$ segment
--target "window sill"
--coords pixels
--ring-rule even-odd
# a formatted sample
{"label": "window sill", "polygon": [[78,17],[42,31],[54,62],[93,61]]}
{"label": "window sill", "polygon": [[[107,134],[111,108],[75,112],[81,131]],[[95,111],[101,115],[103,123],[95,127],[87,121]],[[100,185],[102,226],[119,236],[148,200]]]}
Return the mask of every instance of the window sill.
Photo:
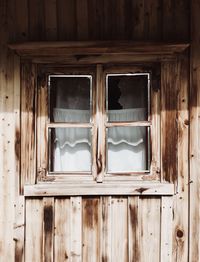
{"label": "window sill", "polygon": [[174,188],[174,184],[166,183],[157,183],[153,182],[143,183],[145,182],[139,183],[133,183],[135,184],[127,183],[99,183],[65,184],[61,184],[52,182],[46,183],[41,183],[34,185],[25,185],[24,190],[24,194],[26,197],[37,196],[61,196],[94,195],[172,195],[175,193]]}

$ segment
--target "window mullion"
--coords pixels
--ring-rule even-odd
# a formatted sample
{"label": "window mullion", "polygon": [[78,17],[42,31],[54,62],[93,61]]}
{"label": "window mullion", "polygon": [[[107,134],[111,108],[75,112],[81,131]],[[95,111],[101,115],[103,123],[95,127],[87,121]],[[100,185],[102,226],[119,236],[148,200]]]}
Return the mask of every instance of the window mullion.
{"label": "window mullion", "polygon": [[97,65],[96,74],[96,112],[95,119],[96,125],[95,123],[96,128],[95,137],[96,142],[94,150],[96,152],[95,157],[95,161],[96,181],[100,184],[103,180],[104,173],[105,167],[105,140],[104,119],[104,111],[105,111],[104,107],[104,103],[105,99],[104,98],[103,77],[103,72],[102,67],[101,65]]}

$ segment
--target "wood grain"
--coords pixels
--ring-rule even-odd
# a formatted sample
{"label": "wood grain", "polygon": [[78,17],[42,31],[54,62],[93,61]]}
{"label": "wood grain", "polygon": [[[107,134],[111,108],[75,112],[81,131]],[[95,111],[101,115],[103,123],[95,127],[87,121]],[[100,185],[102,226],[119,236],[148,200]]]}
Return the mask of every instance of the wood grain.
{"label": "wood grain", "polygon": [[26,232],[25,237],[26,235],[25,242],[25,251],[26,249],[25,256],[25,261],[35,261],[42,262],[44,257],[43,254],[43,203],[42,199],[30,199],[26,200]]}
{"label": "wood grain", "polygon": [[34,184],[36,177],[35,178],[36,172],[36,139],[35,135],[36,127],[36,114],[35,116],[36,108],[36,103],[35,99],[36,95],[36,69],[35,65],[31,65],[30,63],[24,63],[21,68],[21,173],[22,171],[21,180],[21,192],[23,192],[23,186],[25,183],[30,184]]}
{"label": "wood grain", "polygon": [[98,261],[100,254],[100,233],[99,229],[100,229],[99,225],[100,217],[99,218],[100,213],[99,210],[100,200],[98,197],[92,198],[83,198],[82,203],[83,229],[83,236],[82,243],[83,247],[82,249],[83,255],[82,259],[89,262]]}
{"label": "wood grain", "polygon": [[70,199],[68,198],[56,198],[55,201],[55,228],[54,249],[54,257],[56,262],[65,261],[69,261],[71,257],[70,247],[71,243],[70,220]]}
{"label": "wood grain", "polygon": [[198,0],[192,0],[191,3],[191,38],[192,46],[191,44],[190,65],[190,102],[189,106],[190,116],[190,138],[189,143],[190,151],[189,149],[190,172],[190,179],[189,183],[190,187],[190,223],[189,221],[190,230],[189,237],[190,235],[189,256],[190,261],[200,261],[200,247],[199,243],[200,235],[200,224],[199,226],[200,216],[199,208],[200,190],[199,170],[200,162],[200,135],[199,131],[200,127],[200,121],[199,117],[200,113],[199,106],[200,108],[200,51],[199,47],[200,41],[200,34],[197,24],[198,26],[200,18],[199,16],[200,8]]}

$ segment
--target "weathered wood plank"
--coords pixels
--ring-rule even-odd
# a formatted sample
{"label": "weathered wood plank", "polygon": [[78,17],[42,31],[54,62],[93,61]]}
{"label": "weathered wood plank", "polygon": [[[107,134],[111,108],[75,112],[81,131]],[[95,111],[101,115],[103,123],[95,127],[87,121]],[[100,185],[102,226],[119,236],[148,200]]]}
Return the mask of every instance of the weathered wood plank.
{"label": "weathered wood plank", "polygon": [[71,224],[70,222],[71,234],[71,261],[74,262],[81,262],[82,260],[82,229],[83,231],[82,224],[82,198],[77,196],[78,197],[71,197],[70,202],[70,216]]}
{"label": "weathered wood plank", "polygon": [[72,40],[76,40],[77,36],[76,37],[77,33],[76,14],[76,1],[72,0],[57,0],[57,15],[58,13],[57,20],[57,29],[58,35],[57,40],[64,40],[68,41]]}
{"label": "weathered wood plank", "polygon": [[70,230],[70,199],[68,198],[59,198],[55,199],[55,234],[54,249],[55,257],[54,257],[56,262],[65,261],[70,261],[71,256],[70,249],[70,243],[71,239]]}
{"label": "weathered wood plank", "polygon": [[24,197],[19,195],[21,190],[20,187],[21,186],[20,181],[20,141],[20,87],[20,61],[18,56],[15,56],[14,59],[14,104],[15,132],[15,181],[15,206],[14,204],[15,210],[14,235],[15,245],[15,261],[19,262],[17,261],[23,262],[24,260],[24,230],[25,226],[23,225],[25,224],[24,217],[25,219],[24,212],[25,208]]}
{"label": "weathered wood plank", "polygon": [[83,232],[83,236],[82,243],[83,247],[82,251],[83,253],[82,257],[83,261],[93,262],[94,261],[98,261],[100,256],[100,249],[99,251],[100,245],[100,240],[99,219],[100,221],[99,215],[99,211],[100,199],[98,198],[83,198],[82,203],[82,212],[83,218],[82,222]]}
{"label": "weathered wood plank", "polygon": [[186,54],[178,60],[180,75],[178,82],[178,98],[177,105],[178,137],[177,152],[178,156],[177,163],[177,170],[178,174],[177,179],[177,193],[174,197],[173,202],[173,214],[174,212],[173,221],[173,254],[172,261],[187,261],[188,253],[188,207],[189,209],[188,202],[188,186],[189,176],[188,172],[189,168],[188,157],[188,152],[189,144],[188,146],[189,134],[189,130],[188,97],[188,93],[189,67],[187,54]]}
{"label": "weathered wood plank", "polygon": [[161,255],[160,260],[160,262],[170,262],[175,261],[177,260],[172,260],[172,228],[172,222],[173,218],[172,214],[173,202],[173,197],[165,197],[165,196],[161,198],[161,228],[160,251]]}
{"label": "weathered wood plank", "polygon": [[175,1],[171,0],[163,0],[162,7],[162,19],[163,39],[164,41],[169,40],[175,40],[176,38],[176,33],[178,33],[175,29],[175,9],[176,11],[175,5]]}
{"label": "weathered wood plank", "polygon": [[[130,17],[132,16],[132,39],[140,41],[140,40],[144,40],[145,35],[144,34],[144,28],[145,30],[144,23],[145,12],[144,9],[144,1],[142,0],[135,0],[137,1],[132,1],[132,5],[133,6],[129,6],[130,9],[132,7],[132,15],[129,16]],[[129,27],[130,27],[129,23],[130,23],[128,20],[127,25]]]}
{"label": "weathered wood plank", "polygon": [[43,262],[43,210],[43,200],[41,199],[27,199],[26,202],[26,217],[25,246],[25,261],[32,261]]}
{"label": "weathered wood plank", "polygon": [[151,183],[147,183],[143,182],[139,184],[129,182],[125,183],[119,180],[118,182],[114,183],[108,182],[110,183],[103,183],[89,182],[86,184],[82,183],[72,184],[60,183],[62,184],[56,183],[42,183],[35,185],[26,185],[24,191],[25,196],[53,196],[70,195],[74,196],[83,195],[138,195],[174,195],[174,184]]}
{"label": "weathered wood plank", "polygon": [[24,260],[24,251],[25,249],[24,244],[25,236],[24,232],[25,224],[24,218],[25,214],[25,205],[24,196],[18,196],[16,200],[15,209],[15,216],[14,229],[13,238],[15,242],[15,261],[18,262],[23,262]]}
{"label": "weathered wood plank", "polygon": [[28,31],[29,27],[28,22],[29,18],[28,7],[28,1],[26,0],[15,0],[15,33],[16,33],[15,37],[15,41],[20,42],[27,41],[29,32]]}
{"label": "weathered wood plank", "polygon": [[45,56],[58,55],[59,53],[63,55],[73,55],[71,54],[80,55],[101,54],[105,53],[110,54],[141,54],[151,54],[174,55],[183,51],[189,46],[187,43],[173,43],[145,42],[123,41],[119,41],[115,42],[111,41],[75,41],[77,42],[69,41],[67,42],[62,41],[58,42],[31,42],[15,44],[10,44],[9,47],[14,50],[20,55],[25,56]]}
{"label": "weathered wood plank", "polygon": [[149,1],[144,1],[144,12],[145,14],[143,18],[144,20],[144,34],[143,39],[149,40],[147,39],[156,40],[154,41],[162,39],[161,38],[162,26],[162,20],[161,9],[162,1],[160,0],[147,0]]}
{"label": "weathered wood plank", "polygon": [[25,183],[30,184],[35,184],[36,162],[36,139],[35,134],[36,128],[35,121],[35,110],[36,104],[35,106],[36,84],[36,70],[35,66],[28,63],[23,63],[21,70],[21,192],[23,192],[23,186]]}
{"label": "weathered wood plank", "polygon": [[88,20],[89,40],[101,40],[105,34],[104,29],[104,1],[92,0],[88,0]]}
{"label": "weathered wood plank", "polygon": [[112,248],[111,246],[112,261],[117,261],[126,262],[128,259],[128,227],[127,223],[128,219],[127,208],[127,198],[123,197],[115,198],[114,196],[111,201],[112,217],[112,226],[111,224],[112,230],[111,228],[112,236],[112,244],[111,242]]}
{"label": "weathered wood plank", "polygon": [[13,55],[9,52],[7,50],[6,46],[4,45],[1,50],[2,50],[0,57],[2,65],[0,69],[0,90],[1,94],[0,111],[0,132],[1,136],[0,141],[0,173],[0,208],[1,212],[0,221],[0,249],[1,257],[5,258],[8,260],[13,261],[14,257],[13,224],[14,222],[14,208],[15,186],[15,153],[14,149],[15,145],[14,137],[15,123],[15,119],[13,113],[14,108],[13,107],[14,100],[13,93],[14,93],[13,86]]}
{"label": "weathered wood plank", "polygon": [[149,198],[145,197],[141,197],[139,202],[139,206],[140,234],[141,237],[140,248],[141,261],[150,261],[159,262],[160,258],[160,198],[150,197]]}
{"label": "weathered wood plank", "polygon": [[200,47],[199,49],[200,41],[200,33],[199,29],[200,15],[199,17],[200,9],[199,0],[192,0],[191,3],[191,53],[191,61],[190,70],[191,74],[190,79],[191,79],[190,86],[190,103],[189,107],[190,113],[190,152],[189,156],[190,166],[190,221],[189,225],[190,229],[189,237],[190,235],[189,252],[189,259],[191,262],[200,261],[200,247],[199,243],[200,235],[200,223],[199,225],[200,217],[199,203],[200,201],[200,178],[199,174],[200,160],[200,135],[199,131],[200,125]]}
{"label": "weathered wood plank", "polygon": [[101,240],[100,239],[101,242],[100,246],[101,248],[101,252],[100,257],[102,262],[111,262],[111,243],[112,239],[111,220],[111,197],[109,196],[105,197],[101,197],[101,209],[100,207],[101,214],[99,214],[99,215],[101,219],[100,225],[101,229],[100,228],[101,236],[100,234]]}
{"label": "weathered wood plank", "polygon": [[28,2],[28,18],[29,24],[29,39],[34,41],[39,40],[44,40],[45,38],[44,29],[45,25],[44,14],[44,2],[40,0],[27,0]]}
{"label": "weathered wood plank", "polygon": [[43,243],[43,256],[44,262],[53,262],[54,260],[54,217],[54,198],[52,197],[44,197],[43,200]]}
{"label": "weathered wood plank", "polygon": [[162,88],[161,95],[161,151],[161,168],[162,180],[170,182],[177,183],[177,175],[178,177],[177,168],[177,155],[178,133],[177,117],[178,87],[178,77],[180,69],[176,62],[167,62],[162,64],[161,73],[161,84]]}
{"label": "weathered wood plank", "polygon": [[128,197],[128,243],[129,251],[128,249],[129,255],[129,262],[137,261],[141,261],[140,258],[141,257],[140,252],[140,230],[139,232],[140,226],[139,222],[140,224],[139,217],[140,219],[139,210],[139,197]]}
{"label": "weathered wood plank", "polygon": [[44,0],[44,16],[45,22],[44,20],[45,25],[45,29],[44,27],[45,32],[45,36],[46,40],[52,40],[56,41],[57,39],[57,5],[56,0]]}
{"label": "weathered wood plank", "polygon": [[77,39],[80,40],[88,40],[89,30],[88,26],[89,28],[88,20],[91,15],[92,14],[88,14],[88,1],[86,0],[76,0],[76,8],[77,28]]}

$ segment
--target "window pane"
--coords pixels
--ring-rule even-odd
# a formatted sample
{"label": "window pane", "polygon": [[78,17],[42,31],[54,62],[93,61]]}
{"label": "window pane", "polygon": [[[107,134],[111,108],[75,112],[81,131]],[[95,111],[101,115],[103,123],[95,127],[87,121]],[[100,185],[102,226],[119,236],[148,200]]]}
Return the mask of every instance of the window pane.
{"label": "window pane", "polygon": [[149,133],[149,127],[112,127],[107,129],[107,168],[108,172],[123,172],[140,171],[149,170],[149,137],[148,139]]}
{"label": "window pane", "polygon": [[49,129],[49,170],[52,172],[80,172],[78,171],[87,172],[91,172],[91,128],[75,128],[71,127],[69,128],[53,128]]}
{"label": "window pane", "polygon": [[148,120],[148,95],[149,91],[148,84],[148,78],[149,74],[144,74],[140,75],[107,75],[107,103],[108,121],[114,121],[118,122],[125,121],[141,121]]}
{"label": "window pane", "polygon": [[90,104],[91,98],[91,83],[92,79],[91,76],[51,76],[50,79],[50,118],[51,122],[89,122],[90,120],[91,108]]}

